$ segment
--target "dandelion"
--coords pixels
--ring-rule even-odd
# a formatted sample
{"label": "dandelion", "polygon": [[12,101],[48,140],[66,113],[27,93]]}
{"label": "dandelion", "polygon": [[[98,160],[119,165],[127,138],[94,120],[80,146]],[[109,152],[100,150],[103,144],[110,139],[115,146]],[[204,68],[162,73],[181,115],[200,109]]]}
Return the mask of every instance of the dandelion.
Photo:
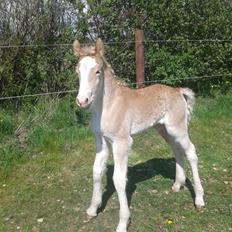
{"label": "dandelion", "polygon": [[172,219],[168,219],[166,223],[169,225],[172,225],[174,223]]}

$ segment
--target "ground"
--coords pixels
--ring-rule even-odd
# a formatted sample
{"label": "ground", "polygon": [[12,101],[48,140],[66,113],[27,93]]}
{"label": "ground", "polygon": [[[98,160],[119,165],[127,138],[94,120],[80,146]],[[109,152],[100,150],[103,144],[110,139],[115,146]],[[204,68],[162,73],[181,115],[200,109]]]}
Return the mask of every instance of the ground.
{"label": "ground", "polygon": [[[89,222],[86,217],[86,210],[90,202],[92,190],[92,166],[94,159],[94,139],[87,126],[76,126],[75,116],[64,116],[61,112],[70,112],[70,108],[63,107],[61,102],[56,107],[63,109],[52,112],[60,115],[55,117],[51,114],[43,118],[43,124],[33,122],[30,127],[37,127],[32,130],[25,126],[27,135],[21,137],[21,141],[10,134],[2,135],[0,148],[3,153],[1,158],[0,181],[0,231],[18,231],[69,232],[114,231],[118,222],[119,205],[112,181],[113,164],[110,158],[104,184],[103,204],[97,217]],[[129,231],[149,232],[158,231],[232,231],[232,137],[232,101],[230,97],[219,97],[215,99],[198,99],[190,125],[190,133],[191,139],[196,146],[199,157],[199,169],[205,191],[205,199],[206,205],[203,211],[197,211],[194,206],[191,179],[191,174],[186,161],[187,179],[186,187],[178,193],[173,193],[171,189],[175,173],[175,163],[170,149],[152,128],[147,131],[135,137],[133,146],[129,156],[128,183],[127,190],[132,216]],[[2,116],[2,126],[5,119],[9,121],[10,116]],[[17,124],[25,115],[17,116]],[[16,131],[13,124],[12,131]]]}

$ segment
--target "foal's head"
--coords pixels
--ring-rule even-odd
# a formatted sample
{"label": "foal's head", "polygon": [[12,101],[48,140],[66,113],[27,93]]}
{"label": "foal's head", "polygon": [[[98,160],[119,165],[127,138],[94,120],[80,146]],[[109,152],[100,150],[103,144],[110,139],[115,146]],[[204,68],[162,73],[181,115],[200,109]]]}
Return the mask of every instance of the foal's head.
{"label": "foal's head", "polygon": [[100,38],[96,42],[95,47],[82,47],[77,39],[73,44],[73,47],[75,56],[79,58],[79,61],[76,67],[76,72],[79,77],[79,91],[77,96],[77,100],[76,100],[78,105],[83,108],[87,108],[91,106],[91,104],[95,99],[98,93],[99,87],[103,81],[103,66],[104,64],[102,59],[104,50],[103,47],[103,43]]}

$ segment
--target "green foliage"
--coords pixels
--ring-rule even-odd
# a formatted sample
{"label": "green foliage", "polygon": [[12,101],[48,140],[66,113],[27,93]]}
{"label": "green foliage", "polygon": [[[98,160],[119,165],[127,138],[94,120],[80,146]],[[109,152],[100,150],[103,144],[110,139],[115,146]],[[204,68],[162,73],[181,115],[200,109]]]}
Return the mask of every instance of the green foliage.
{"label": "green foliage", "polygon": [[[146,80],[161,80],[168,84],[182,86],[188,86],[194,89],[198,94],[205,95],[214,95],[220,92],[225,93],[231,89],[232,85],[232,80],[231,76],[223,76],[223,74],[231,74],[231,53],[232,45],[231,41],[219,42],[210,41],[217,39],[232,39],[230,19],[231,21],[232,17],[231,4],[226,1],[177,1],[117,1],[113,1],[90,2],[89,15],[93,16],[93,24],[91,28],[95,34],[103,38],[107,42],[130,41],[134,41],[134,32],[135,28],[143,29],[145,34],[145,54],[145,76]],[[111,61],[113,67],[118,75],[130,83],[135,81],[134,64],[134,44],[124,44],[114,45],[110,44],[110,50],[106,57]],[[91,31],[89,29],[88,33],[82,34],[84,40]],[[204,76],[204,78],[195,80],[195,77]]]}
{"label": "green foliage", "polygon": [[12,120],[12,115],[7,114],[5,111],[1,111],[0,114],[0,139],[1,139],[5,136],[9,135],[13,133],[15,127],[15,123]]}
{"label": "green foliage", "polygon": [[202,103],[196,108],[196,113],[198,118],[204,119],[207,121],[208,119],[217,118],[223,120],[224,118],[228,118],[232,116],[232,100],[231,95],[225,96],[218,95],[215,99],[211,100],[210,104],[205,104],[205,101],[209,101],[207,100],[201,99],[198,101]]}
{"label": "green foliage", "polygon": [[[12,113],[11,109],[2,111],[0,115],[0,137],[1,141],[0,148],[0,158],[1,168],[5,168],[20,159],[25,160],[32,158],[34,155],[39,154],[57,152],[65,152],[78,146],[78,142],[90,136],[90,132],[87,127],[89,119],[89,114],[84,111],[80,111],[75,105],[73,99],[67,97],[62,99],[56,98],[48,100],[41,99],[35,106],[22,106],[19,112]],[[27,152],[27,157],[22,155]]]}
{"label": "green foliage", "polygon": [[[77,108],[76,110],[70,100],[58,100],[50,102],[51,106],[44,104],[50,111],[45,114],[45,120],[40,121],[42,118],[36,121],[32,129],[28,131],[27,141],[32,148],[37,148],[41,151],[51,152],[52,151],[63,151],[67,148],[66,143],[68,139],[74,145],[78,139],[83,139],[88,134],[85,127],[88,123],[88,115],[85,111],[80,112]],[[37,110],[36,114],[40,113],[41,109]],[[43,106],[42,109],[44,111]]]}
{"label": "green foliage", "polygon": [[1,169],[3,170],[10,166],[14,165],[15,163],[17,164],[22,157],[23,155],[23,151],[19,148],[16,146],[11,144],[10,146],[9,144],[6,146],[0,147],[1,149],[0,161]]}
{"label": "green foliage", "polygon": [[[232,86],[232,76],[216,76],[212,78],[206,78],[195,80],[189,77],[204,76],[209,76],[221,74],[231,74],[232,61],[231,57],[232,51],[232,41],[218,42],[209,41],[217,39],[231,40],[232,36],[232,7],[230,2],[217,0],[207,1],[194,0],[190,1],[140,1],[136,0],[124,1],[109,0],[97,1],[88,0],[87,4],[81,1],[32,1],[28,3],[21,0],[10,1],[4,0],[0,3],[1,9],[6,9],[0,18],[0,45],[47,44],[57,44],[72,43],[76,37],[83,42],[92,42],[98,37],[109,43],[106,47],[106,56],[119,77],[130,83],[135,83],[135,71],[134,32],[135,28],[144,29],[145,43],[146,80],[162,80],[169,84],[181,86],[189,86],[202,95],[212,95],[229,92]],[[0,90],[2,96],[17,95],[71,89],[76,88],[75,62],[71,46],[37,46],[33,47],[26,47],[0,48]],[[194,40],[210,40],[207,42]],[[10,8],[7,4],[12,4]]]}

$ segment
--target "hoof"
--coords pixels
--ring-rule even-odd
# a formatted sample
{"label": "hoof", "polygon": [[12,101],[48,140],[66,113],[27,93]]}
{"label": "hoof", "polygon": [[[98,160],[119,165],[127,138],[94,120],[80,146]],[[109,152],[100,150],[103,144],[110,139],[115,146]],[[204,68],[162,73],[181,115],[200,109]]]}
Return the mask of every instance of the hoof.
{"label": "hoof", "polygon": [[87,217],[91,219],[97,216],[97,209],[90,207],[89,207],[86,212],[87,213]]}
{"label": "hoof", "polygon": [[116,231],[117,232],[127,232],[127,230],[129,226],[131,223],[131,218],[129,218],[126,224],[126,225],[122,223],[123,224],[120,223],[117,228]]}
{"label": "hoof", "polygon": [[179,192],[181,188],[181,184],[173,184],[172,189],[171,187],[172,191],[173,192]]}
{"label": "hoof", "polygon": [[127,232],[127,229],[123,227],[124,228],[118,227],[116,230],[116,232]]}
{"label": "hoof", "polygon": [[205,204],[203,198],[204,197],[196,197],[195,202],[195,206],[197,211],[202,212],[204,208]]}
{"label": "hoof", "polygon": [[89,215],[87,211],[86,219],[82,222],[87,223],[97,216],[97,214],[95,215]]}

